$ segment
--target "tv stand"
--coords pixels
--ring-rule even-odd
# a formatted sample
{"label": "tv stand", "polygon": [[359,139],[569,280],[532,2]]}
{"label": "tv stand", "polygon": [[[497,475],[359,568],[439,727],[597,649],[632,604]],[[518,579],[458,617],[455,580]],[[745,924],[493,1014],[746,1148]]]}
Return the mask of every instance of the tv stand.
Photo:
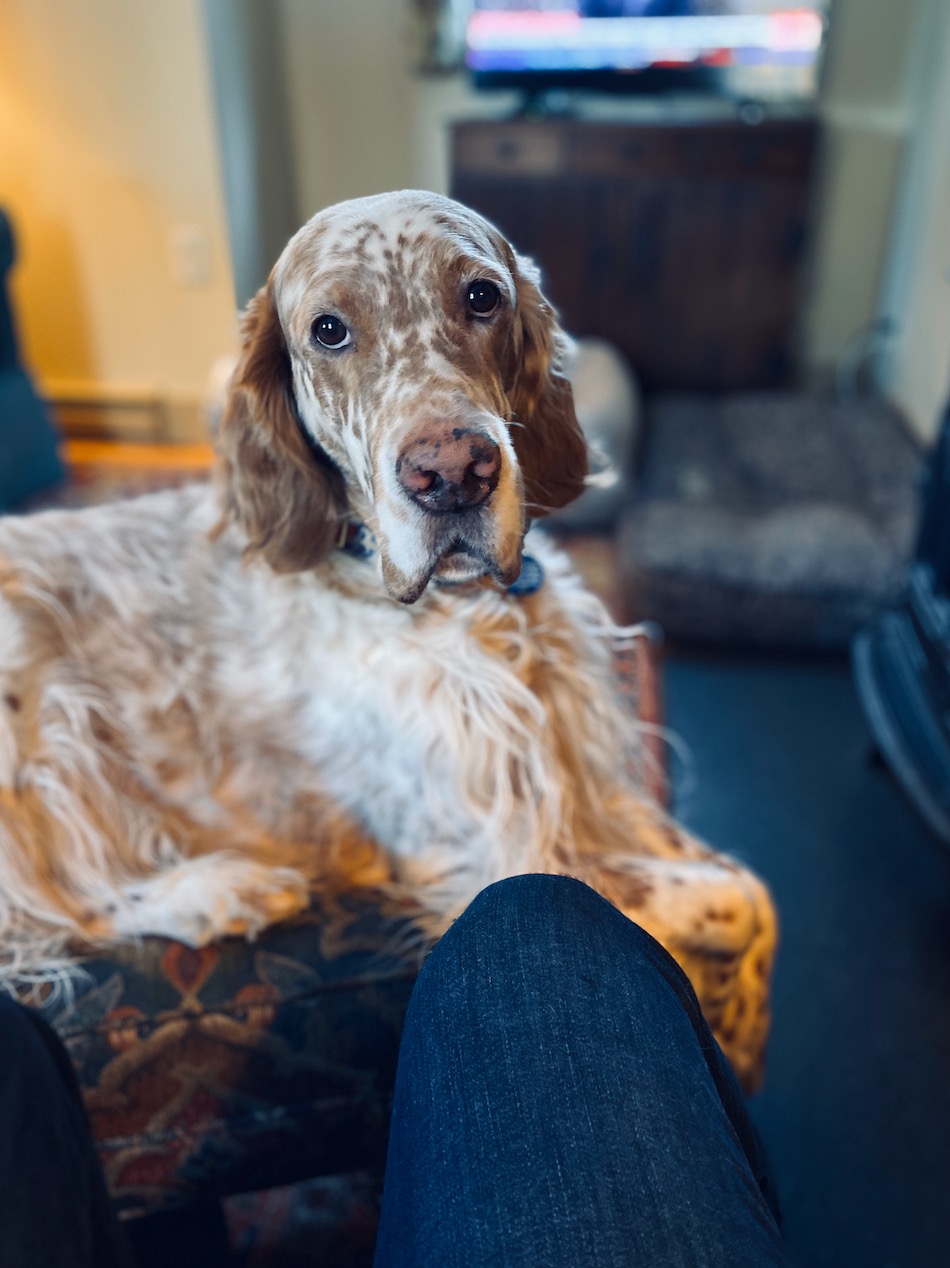
{"label": "tv stand", "polygon": [[570,333],[607,338],[625,354],[648,390],[672,388],[717,391],[788,385],[797,377],[796,342],[818,126],[810,117],[744,122],[740,117],[688,119],[671,110],[669,117],[641,122],[605,122],[567,117],[519,117],[501,121],[466,121],[452,128],[452,194],[496,223],[520,251],[534,257],[542,269],[546,291]]}
{"label": "tv stand", "polygon": [[552,119],[567,119],[575,117],[575,109],[571,98],[563,92],[555,90],[527,90],[521,102],[509,118],[509,121],[536,121]]}

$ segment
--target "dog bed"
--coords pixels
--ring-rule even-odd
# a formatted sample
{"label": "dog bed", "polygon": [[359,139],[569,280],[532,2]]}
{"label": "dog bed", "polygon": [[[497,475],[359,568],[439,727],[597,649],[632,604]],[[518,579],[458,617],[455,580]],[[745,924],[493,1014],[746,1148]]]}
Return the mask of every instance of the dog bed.
{"label": "dog bed", "polygon": [[844,403],[785,393],[754,393],[713,398],[675,393],[654,398],[649,407],[641,467],[632,500],[619,530],[618,558],[628,616],[657,620],[670,638],[719,644],[820,649],[844,649],[857,629],[895,599],[904,583],[915,536],[923,455],[898,414],[883,401],[856,400]]}

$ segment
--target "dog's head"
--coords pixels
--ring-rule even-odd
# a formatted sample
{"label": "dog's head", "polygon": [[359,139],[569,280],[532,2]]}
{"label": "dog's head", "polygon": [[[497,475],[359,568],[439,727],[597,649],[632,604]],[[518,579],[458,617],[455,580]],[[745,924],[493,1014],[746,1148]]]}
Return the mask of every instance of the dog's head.
{"label": "dog's head", "polygon": [[318,214],[294,236],[243,318],[241,357],[230,383],[219,436],[226,513],[244,527],[250,548],[281,572],[311,568],[331,551],[347,519],[363,520],[377,537],[386,589],[398,601],[414,602],[432,577],[457,582],[486,575],[508,585],[518,576],[526,522],[565,504],[581,492],[587,468],[585,443],[575,417],[570,387],[560,368],[564,339],[538,287],[537,272],[481,217],[447,198],[411,190],[343,203]]}

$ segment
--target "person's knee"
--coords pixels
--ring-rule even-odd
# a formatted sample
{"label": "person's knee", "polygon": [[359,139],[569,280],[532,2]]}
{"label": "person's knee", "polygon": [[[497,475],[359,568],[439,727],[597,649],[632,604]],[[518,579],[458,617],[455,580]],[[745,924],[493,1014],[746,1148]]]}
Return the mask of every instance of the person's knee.
{"label": "person's knee", "polygon": [[637,1017],[685,1014],[693,1009],[692,990],[678,965],[648,933],[581,881],[562,876],[534,874],[509,878],[484,889],[430,953],[414,988],[408,1016],[415,1023],[426,1017],[425,1031],[475,1033],[486,1013],[514,1017],[537,1013],[539,1002],[559,1000],[559,1007],[587,1016],[624,1015],[634,1028]]}
{"label": "person's knee", "polygon": [[645,951],[659,945],[647,932],[628,918],[586,883],[570,876],[549,874],[525,874],[504,879],[489,886],[479,893],[453,927],[453,933],[460,936],[490,928],[494,936],[503,940],[520,939],[526,936],[573,941],[590,936],[622,938],[632,953],[639,947]]}
{"label": "person's knee", "polygon": [[610,956],[622,958],[629,972],[635,972],[639,963],[655,971],[657,956],[666,957],[666,953],[645,930],[636,925],[588,885],[572,877],[547,874],[527,874],[508,878],[490,885],[477,896],[436,947],[429,961],[446,965],[455,958],[468,964],[489,963],[495,958],[531,949],[541,963],[554,966],[565,956],[573,961],[584,947],[591,957]]}
{"label": "person's knee", "polygon": [[570,876],[534,873],[509,877],[490,885],[479,893],[456,924],[460,931],[477,924],[490,924],[496,933],[510,932],[512,936],[518,936],[528,927],[533,928],[539,922],[552,931],[581,922],[599,921],[605,917],[605,910],[614,911],[606,901],[584,882]]}

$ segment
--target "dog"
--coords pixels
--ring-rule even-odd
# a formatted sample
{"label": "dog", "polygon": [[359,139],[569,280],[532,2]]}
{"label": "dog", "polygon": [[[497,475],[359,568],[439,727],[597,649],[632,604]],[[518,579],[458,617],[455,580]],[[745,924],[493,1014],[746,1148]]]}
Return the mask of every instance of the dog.
{"label": "dog", "polygon": [[437,194],[406,191],[341,203],[316,215],[293,237],[243,317],[240,354],[222,406],[214,481],[79,511],[51,511],[0,521],[0,981],[9,989],[68,975],[82,954],[152,933],[198,945],[229,935],[250,936],[303,910],[315,885],[376,884],[417,901],[433,938],[490,882],[525,871],[569,873],[586,880],[667,946],[689,975],[715,1033],[747,1087],[757,1081],[768,1024],[768,986],[777,929],[768,890],[748,869],[691,838],[643,793],[634,725],[611,680],[611,621],[532,522],[575,498],[585,486],[587,452],[562,367],[566,342],[532,265],[479,215]]}

